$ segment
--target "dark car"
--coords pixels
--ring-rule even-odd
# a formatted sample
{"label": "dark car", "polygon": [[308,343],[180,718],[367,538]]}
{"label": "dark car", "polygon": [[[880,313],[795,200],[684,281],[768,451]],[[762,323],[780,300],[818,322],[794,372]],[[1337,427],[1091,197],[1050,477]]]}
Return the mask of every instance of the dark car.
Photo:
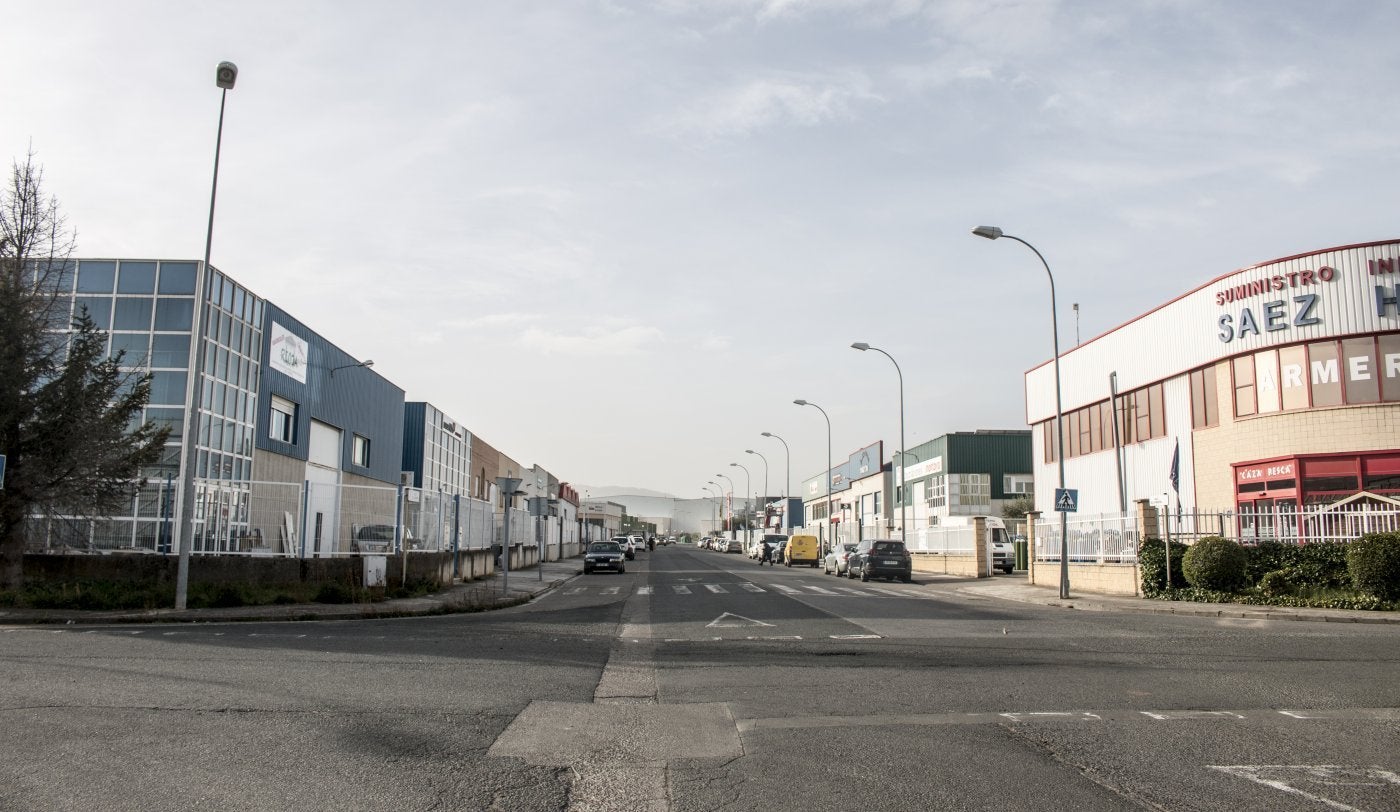
{"label": "dark car", "polygon": [[873,577],[883,577],[890,580],[897,578],[907,583],[912,582],[912,557],[902,541],[872,539],[861,542],[855,551],[850,554],[848,562],[848,576],[854,578],[859,573],[860,581],[868,581]]}
{"label": "dark car", "polygon": [[625,573],[625,555],[621,544],[613,541],[595,542],[590,544],[584,557],[583,568],[585,574],[600,570],[611,570],[621,573]]}

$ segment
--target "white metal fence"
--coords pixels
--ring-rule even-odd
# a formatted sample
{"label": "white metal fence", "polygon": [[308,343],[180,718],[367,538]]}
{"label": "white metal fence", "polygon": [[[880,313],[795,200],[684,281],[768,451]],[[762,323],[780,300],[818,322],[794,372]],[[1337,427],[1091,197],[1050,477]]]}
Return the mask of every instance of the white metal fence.
{"label": "white metal fence", "polygon": [[[235,483],[217,480],[196,480],[192,523],[192,551],[196,554],[288,556],[304,558],[405,552],[489,549],[504,542],[505,514],[486,501],[412,488],[319,483],[251,482]],[[174,554],[181,529],[176,518],[180,504],[178,483],[156,481],[133,494],[130,515],[102,518],[62,515],[31,517],[26,524],[26,549],[31,552],[68,553],[140,552]],[[553,551],[603,538],[602,528],[563,521],[557,516],[535,516],[517,508],[510,515],[510,545],[543,545]]]}
{"label": "white metal fence", "polygon": [[1188,542],[1207,536],[1220,536],[1246,544],[1273,542],[1294,544],[1320,542],[1348,542],[1373,532],[1400,532],[1400,508],[1376,504],[1363,504],[1299,506],[1283,503],[1264,508],[1215,511],[1203,510],[1167,512],[1166,523],[1173,539]]}
{"label": "white metal fence", "polygon": [[918,552],[948,555],[976,554],[976,539],[975,528],[971,526],[953,526],[951,527],[924,527],[913,530],[906,544],[906,548],[913,552]]}
{"label": "white metal fence", "polygon": [[[1069,560],[1073,563],[1094,563],[1101,564],[1134,563],[1140,539],[1136,518],[1133,514],[1106,513],[1102,514],[1072,514],[1066,524]],[[1059,514],[1052,514],[1035,524],[1035,560],[1059,562],[1061,555],[1061,530]]]}

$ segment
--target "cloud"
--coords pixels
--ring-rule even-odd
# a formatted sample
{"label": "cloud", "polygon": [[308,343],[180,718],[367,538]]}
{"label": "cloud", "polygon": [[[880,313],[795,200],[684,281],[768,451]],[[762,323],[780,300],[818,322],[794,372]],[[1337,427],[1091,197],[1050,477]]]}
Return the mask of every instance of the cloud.
{"label": "cloud", "polygon": [[589,327],[581,333],[571,334],[533,326],[526,330],[521,339],[523,347],[547,354],[561,354],[599,358],[640,355],[664,339],[664,334],[658,328],[642,325]]}
{"label": "cloud", "polygon": [[781,75],[759,78],[705,96],[672,120],[668,128],[680,135],[697,134],[712,138],[743,136],[766,128],[787,125],[811,127],[830,121],[852,118],[857,108],[863,104],[882,103],[884,99],[870,90],[870,80],[861,72],[847,72],[839,75],[821,76]]}

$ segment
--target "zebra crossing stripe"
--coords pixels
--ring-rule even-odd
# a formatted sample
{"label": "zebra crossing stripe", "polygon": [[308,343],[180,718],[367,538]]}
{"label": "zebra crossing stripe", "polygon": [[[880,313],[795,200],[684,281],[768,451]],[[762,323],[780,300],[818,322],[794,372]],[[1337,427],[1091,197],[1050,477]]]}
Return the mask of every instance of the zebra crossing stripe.
{"label": "zebra crossing stripe", "polygon": [[771,584],[770,587],[781,591],[787,594],[800,594],[800,590],[780,584]]}
{"label": "zebra crossing stripe", "polygon": [[839,591],[853,595],[860,596],[870,596],[872,593],[849,587],[834,587]]}
{"label": "zebra crossing stripe", "polygon": [[741,585],[743,589],[750,592],[761,593],[766,591],[764,589],[755,584],[749,583],[745,583]]}
{"label": "zebra crossing stripe", "polygon": [[807,586],[806,588],[811,591],[819,594],[830,595],[834,595],[839,594],[823,588],[815,586]]}
{"label": "zebra crossing stripe", "polygon": [[602,590],[601,594],[608,595],[616,595],[620,593],[620,587],[615,586],[613,587],[609,587]]}
{"label": "zebra crossing stripe", "polygon": [[639,595],[647,595],[652,594],[652,586],[640,586],[637,591]]}
{"label": "zebra crossing stripe", "polygon": [[720,586],[715,584],[704,584],[705,588],[713,593],[720,594],[727,594],[727,590]]}
{"label": "zebra crossing stripe", "polygon": [[569,595],[573,595],[580,594],[586,591],[586,587],[576,587],[565,591],[564,594]]}
{"label": "zebra crossing stripe", "polygon": [[906,594],[892,590],[873,587],[867,588],[872,592],[891,596],[902,597],[906,597]]}
{"label": "zebra crossing stripe", "polygon": [[680,585],[673,585],[673,588],[677,594],[691,594],[691,590],[688,586]]}

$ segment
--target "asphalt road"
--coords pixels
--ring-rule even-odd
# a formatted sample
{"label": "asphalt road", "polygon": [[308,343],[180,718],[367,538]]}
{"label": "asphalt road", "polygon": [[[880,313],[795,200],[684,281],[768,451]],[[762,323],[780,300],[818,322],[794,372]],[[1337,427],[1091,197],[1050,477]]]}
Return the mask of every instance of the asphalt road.
{"label": "asphalt road", "polygon": [[484,614],[355,622],[0,628],[0,810],[419,810],[915,810],[919,809],[1400,810],[1400,627],[1078,612],[967,596],[952,578],[907,585],[850,581],[805,568],[761,567],[739,556],[672,546],[640,555],[625,574],[582,575],[527,606]]}

